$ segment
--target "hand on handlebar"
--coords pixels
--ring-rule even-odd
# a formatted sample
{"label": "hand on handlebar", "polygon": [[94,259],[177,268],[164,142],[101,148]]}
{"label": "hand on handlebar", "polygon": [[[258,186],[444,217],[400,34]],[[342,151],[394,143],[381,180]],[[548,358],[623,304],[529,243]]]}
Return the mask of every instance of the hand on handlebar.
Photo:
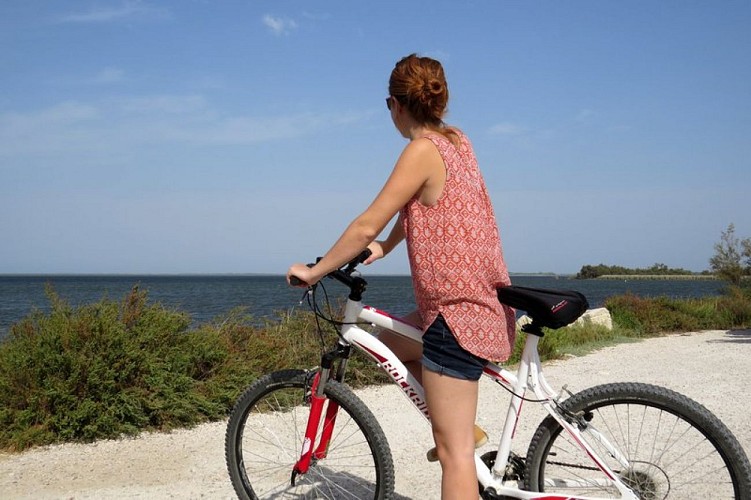
{"label": "hand on handlebar", "polygon": [[[307,264],[294,264],[288,269],[287,276],[287,281],[291,286],[304,287],[315,285],[320,279]],[[293,278],[296,278],[296,282]]]}
{"label": "hand on handlebar", "polygon": [[[287,276],[287,283],[293,286],[302,287],[313,286],[323,277],[314,271],[314,264],[294,264],[288,269]],[[358,264],[368,261],[372,255],[372,249],[366,248],[347,264],[346,268],[332,271],[328,276],[336,277],[338,275],[349,277],[356,268]],[[317,261],[318,263],[321,259],[320,257]]]}
{"label": "hand on handlebar", "polygon": [[367,249],[371,252],[370,256],[363,261],[363,264],[368,265],[379,259],[384,257],[385,254],[382,245],[380,241],[374,241],[368,245]]}

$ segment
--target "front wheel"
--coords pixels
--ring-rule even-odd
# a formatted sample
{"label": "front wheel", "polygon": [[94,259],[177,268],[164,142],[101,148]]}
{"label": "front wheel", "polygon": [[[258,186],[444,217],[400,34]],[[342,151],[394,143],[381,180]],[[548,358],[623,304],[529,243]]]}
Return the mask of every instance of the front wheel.
{"label": "front wheel", "polygon": [[[583,418],[582,435],[595,452],[640,499],[695,499],[702,498],[747,500],[751,498],[751,466],[741,446],[725,425],[704,407],[688,398],[665,388],[645,384],[619,383],[597,386],[576,394],[561,404],[564,409]],[[526,486],[529,490],[574,495],[621,498],[620,493],[575,442],[574,438],[549,415],[541,423],[531,441],[527,456]],[[602,445],[606,440],[626,459],[618,461]],[[605,438],[598,440],[597,433]]]}
{"label": "front wheel", "polygon": [[326,458],[312,462],[306,475],[292,477],[293,467],[300,457],[309,413],[312,373],[299,370],[286,370],[263,376],[250,386],[238,400],[230,416],[225,439],[225,453],[230,477],[238,497],[242,499],[300,499],[305,498],[328,499],[334,498],[371,499],[391,498],[394,486],[394,471],[390,450],[384,434],[373,415],[364,404],[349,388],[334,381],[327,381],[325,395],[340,406]]}

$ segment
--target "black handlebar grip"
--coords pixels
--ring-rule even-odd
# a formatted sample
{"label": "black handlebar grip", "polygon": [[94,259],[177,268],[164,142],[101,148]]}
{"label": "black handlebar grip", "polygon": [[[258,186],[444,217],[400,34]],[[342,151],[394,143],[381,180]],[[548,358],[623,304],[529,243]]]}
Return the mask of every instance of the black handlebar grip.
{"label": "black handlebar grip", "polygon": [[[308,286],[308,284],[302,280],[295,276],[290,276],[290,277],[289,281],[290,285],[298,287]],[[311,268],[316,264],[310,263],[306,264],[307,267]],[[320,260],[320,257],[317,259]]]}
{"label": "black handlebar grip", "polygon": [[372,252],[369,248],[365,248],[358,257],[358,259],[359,263],[363,263],[368,258],[371,256]]}
{"label": "black handlebar grip", "polygon": [[307,284],[306,283],[295,276],[290,276],[290,285],[298,287],[306,286]]}

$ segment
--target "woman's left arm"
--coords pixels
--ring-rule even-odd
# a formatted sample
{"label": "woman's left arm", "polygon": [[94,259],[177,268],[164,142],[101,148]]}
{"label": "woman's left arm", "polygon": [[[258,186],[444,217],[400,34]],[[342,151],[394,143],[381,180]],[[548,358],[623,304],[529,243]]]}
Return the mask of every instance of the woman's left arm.
{"label": "woman's left arm", "polygon": [[367,246],[371,250],[371,254],[364,262],[365,265],[369,265],[377,260],[382,258],[389,254],[400,242],[404,240],[405,236],[403,228],[402,217],[401,212],[387,238],[381,241],[373,241]]}

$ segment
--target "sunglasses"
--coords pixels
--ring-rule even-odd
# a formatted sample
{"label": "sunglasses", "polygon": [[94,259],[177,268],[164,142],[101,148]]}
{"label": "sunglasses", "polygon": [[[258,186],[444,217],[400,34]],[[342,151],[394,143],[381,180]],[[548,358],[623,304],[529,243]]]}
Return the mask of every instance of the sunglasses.
{"label": "sunglasses", "polygon": [[392,108],[393,100],[395,100],[396,99],[392,96],[387,96],[389,97],[385,98],[387,110],[388,108],[389,112]]}

